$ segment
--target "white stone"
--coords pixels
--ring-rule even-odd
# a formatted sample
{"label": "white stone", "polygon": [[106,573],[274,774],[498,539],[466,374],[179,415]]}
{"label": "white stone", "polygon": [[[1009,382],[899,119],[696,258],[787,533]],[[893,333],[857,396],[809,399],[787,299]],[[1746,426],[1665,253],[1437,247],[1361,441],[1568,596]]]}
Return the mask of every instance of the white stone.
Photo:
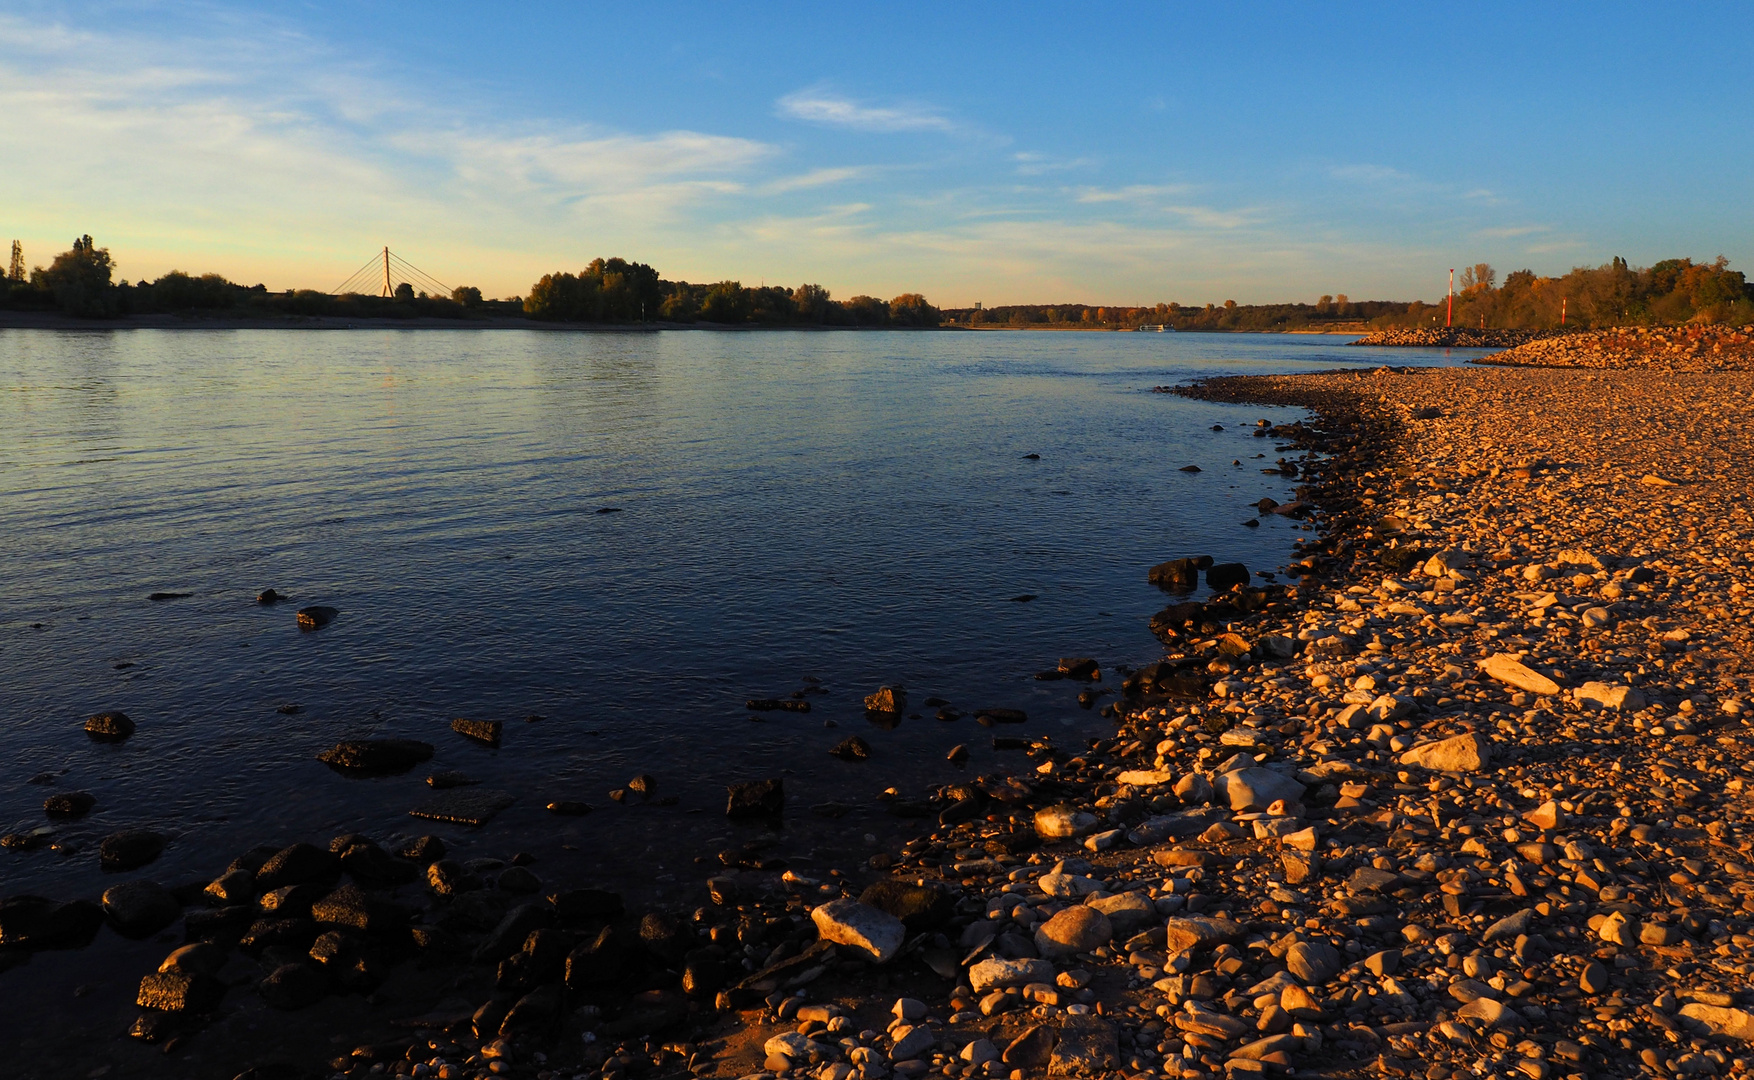
{"label": "white stone", "polygon": [[1572,698],[1581,705],[1626,712],[1636,712],[1642,710],[1647,704],[1645,696],[1639,689],[1628,686],[1594,681],[1586,683],[1572,691]]}
{"label": "white stone", "polygon": [[986,1039],[977,1039],[968,1043],[959,1053],[959,1057],[964,1061],[978,1067],[999,1059],[1000,1053],[993,1043]]}
{"label": "white stone", "polygon": [[895,1042],[890,1054],[891,1061],[902,1061],[916,1058],[936,1044],[936,1037],[927,1025],[921,1025],[897,1028],[893,1034]]}
{"label": "white stone", "polygon": [[1050,873],[1042,876],[1037,882],[1037,886],[1045,895],[1066,899],[1078,899],[1089,895],[1102,889],[1102,882],[1085,876],[1062,873]]}
{"label": "white stone", "polygon": [[1051,841],[1080,838],[1096,830],[1100,822],[1094,815],[1067,805],[1060,804],[1040,809],[1036,814],[1034,820],[1035,829],[1041,839]]}
{"label": "white stone", "polygon": [[900,998],[895,1003],[892,1009],[893,1014],[899,1019],[910,1022],[916,1022],[925,1018],[928,1012],[928,1007],[924,1002],[910,998]]}
{"label": "white stone", "polygon": [[877,963],[885,963],[896,955],[905,940],[906,930],[901,920],[878,909],[851,899],[841,899],[822,905],[812,910],[812,918],[822,939],[861,950]]}
{"label": "white stone", "polygon": [[1118,784],[1140,787],[1155,786],[1170,783],[1174,780],[1174,775],[1166,770],[1128,770],[1120,773],[1115,779]]}
{"label": "white stone", "polygon": [[1264,809],[1276,801],[1300,802],[1305,796],[1304,786],[1294,778],[1268,769],[1255,767],[1236,770],[1219,776],[1215,785],[1219,797],[1227,802],[1232,810]]}
{"label": "white stone", "polygon": [[1038,959],[1010,959],[991,958],[973,965],[968,971],[970,985],[975,993],[984,993],[992,989],[1023,985],[1033,982],[1052,982],[1055,975],[1053,963]]}
{"label": "white stone", "polygon": [[1411,698],[1390,694],[1384,694],[1374,699],[1365,711],[1370,719],[1379,723],[1394,721],[1413,713],[1417,707]]}

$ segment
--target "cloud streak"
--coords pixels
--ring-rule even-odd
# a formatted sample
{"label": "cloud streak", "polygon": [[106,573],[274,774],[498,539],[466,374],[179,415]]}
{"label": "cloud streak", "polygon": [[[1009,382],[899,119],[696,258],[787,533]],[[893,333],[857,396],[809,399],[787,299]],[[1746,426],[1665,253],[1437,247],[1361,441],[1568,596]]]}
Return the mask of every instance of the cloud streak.
{"label": "cloud streak", "polygon": [[948,133],[956,130],[956,126],[938,110],[917,104],[886,106],[863,105],[819,87],[797,91],[782,98],[776,103],[778,114],[787,118],[819,125],[882,133],[933,131]]}

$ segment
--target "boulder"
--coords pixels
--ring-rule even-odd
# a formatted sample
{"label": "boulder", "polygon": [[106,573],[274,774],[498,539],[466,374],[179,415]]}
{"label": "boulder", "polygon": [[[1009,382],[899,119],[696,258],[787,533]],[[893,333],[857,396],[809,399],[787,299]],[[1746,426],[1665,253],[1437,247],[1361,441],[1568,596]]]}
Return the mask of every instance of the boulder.
{"label": "boulder", "polygon": [[1170,560],[1151,567],[1148,571],[1148,583],[1168,592],[1187,592],[1198,587],[1200,571],[1210,568],[1213,564],[1212,556],[1198,556]]}
{"label": "boulder", "polygon": [[226,989],[213,975],[173,970],[150,973],[142,979],[138,990],[136,1004],[141,1007],[175,1013],[190,1012],[207,1012],[217,1006]]}
{"label": "boulder", "polygon": [[1748,1042],[1754,1042],[1754,1015],[1742,1009],[1717,1006],[1694,1002],[1681,1007],[1680,1014],[1705,1025],[1715,1034]]}
{"label": "boulder", "polygon": [[1237,586],[1246,586],[1250,580],[1249,571],[1245,565],[1239,562],[1213,565],[1206,571],[1207,586],[1214,592],[1225,592]]}
{"label": "boulder", "polygon": [[339,742],[332,748],[318,755],[318,759],[338,770],[364,776],[397,774],[406,772],[433,756],[433,747],[429,743],[406,739],[364,739]]}
{"label": "boulder", "polygon": [[1155,905],[1144,895],[1138,892],[1126,892],[1111,896],[1086,900],[1087,906],[1100,912],[1107,917],[1117,934],[1128,935],[1145,925],[1155,921],[1158,915]]}
{"label": "boulder", "polygon": [[1067,1015],[1059,1033],[1059,1038],[1052,1052],[1049,1069],[1051,1075],[1099,1075],[1112,1071],[1119,1062],[1118,1034],[1115,1026],[1095,1015]]}
{"label": "boulder", "polygon": [[867,887],[859,897],[860,902],[898,918],[910,932],[934,929],[948,921],[955,914],[955,899],[946,890],[926,885],[918,885],[899,879],[890,878],[880,880]]}
{"label": "boulder", "polygon": [[1585,683],[1572,691],[1573,701],[1582,706],[1625,712],[1636,712],[1646,708],[1647,701],[1642,691],[1630,686],[1593,681]]}
{"label": "boulder", "polygon": [[89,792],[75,791],[55,794],[45,799],[43,806],[46,815],[51,818],[60,819],[76,819],[84,816],[95,806],[96,800]]}
{"label": "boulder", "polygon": [[906,929],[901,920],[886,912],[855,900],[843,899],[820,905],[812,911],[812,918],[822,939],[860,951],[877,963],[885,963],[897,954],[905,940]]}
{"label": "boulder", "polygon": [[1557,696],[1561,689],[1558,683],[1523,664],[1514,657],[1503,653],[1495,654],[1480,662],[1480,670],[1492,679],[1540,696]]}
{"label": "boulder", "polygon": [[110,711],[91,716],[85,723],[85,731],[94,741],[115,742],[124,741],[135,733],[136,725],[125,713],[118,711]]}
{"label": "boulder", "polygon": [[341,873],[341,861],[335,854],[308,843],[299,842],[282,849],[266,861],[255,875],[254,884],[257,889],[267,891],[287,886],[305,884],[324,884],[334,881]]}
{"label": "boulder", "polygon": [[905,712],[907,705],[906,693],[901,687],[885,685],[864,699],[866,712],[889,714],[899,714]]}
{"label": "boulder", "polygon": [[116,885],[106,890],[102,897],[102,908],[111,926],[124,936],[137,939],[151,936],[173,923],[181,915],[181,906],[173,895],[153,881],[135,881]]}
{"label": "boulder", "polygon": [[726,817],[736,819],[779,817],[784,813],[784,793],[783,780],[775,778],[729,785]]}
{"label": "boulder", "polygon": [[1033,940],[1037,951],[1044,958],[1055,958],[1090,952],[1112,940],[1114,930],[1111,921],[1100,911],[1087,905],[1077,905],[1057,913],[1036,928]]}
{"label": "boulder", "polygon": [[1165,943],[1167,951],[1172,954],[1190,951],[1199,948],[1240,940],[1245,929],[1239,924],[1229,920],[1196,915],[1168,919],[1165,930]]}
{"label": "boulder", "polygon": [[296,613],[296,620],[298,628],[302,631],[312,631],[322,628],[335,620],[339,613],[338,609],[330,606],[317,605],[299,609]]}
{"label": "boulder", "polygon": [[1051,983],[1055,976],[1054,966],[1050,961],[1039,959],[1009,959],[993,958],[979,962],[968,969],[970,984],[975,993],[981,994],[991,990],[1040,982]]}
{"label": "boulder", "polygon": [[853,735],[836,744],[827,752],[831,755],[845,761],[865,761],[871,757],[871,748],[867,742],[857,735]]}
{"label": "boulder", "polygon": [[1436,772],[1479,772],[1489,767],[1492,759],[1492,745],[1489,739],[1477,733],[1469,733],[1415,746],[1401,755],[1400,764],[1415,766]]}
{"label": "boulder", "polygon": [[123,872],[139,868],[156,860],[165,847],[165,838],[156,832],[142,829],[121,830],[106,836],[100,843],[100,861],[102,869],[107,872]]}
{"label": "boulder", "polygon": [[1080,838],[1096,831],[1100,823],[1095,815],[1066,804],[1057,804],[1037,811],[1034,818],[1035,831],[1042,840],[1048,842]]}
{"label": "boulder", "polygon": [[1049,1063],[1053,1049],[1057,1041],[1057,1034],[1054,1028],[1045,1024],[1038,1024],[1030,1027],[1009,1043],[1000,1056],[1004,1064],[1023,1070],[1041,1069]]}
{"label": "boulder", "polygon": [[492,746],[498,746],[501,740],[503,725],[500,720],[482,720],[463,718],[455,718],[451,724],[451,729],[466,738]]}
{"label": "boulder", "polygon": [[898,1026],[893,1032],[894,1043],[889,1054],[891,1060],[897,1062],[917,1059],[937,1044],[937,1038],[930,1028],[924,1024],[908,1026]]}
{"label": "boulder", "polygon": [[1286,952],[1284,959],[1288,970],[1306,985],[1316,985],[1325,983],[1334,977],[1344,965],[1339,951],[1330,944],[1323,942],[1304,941],[1294,943]]}
{"label": "boulder", "polygon": [[1215,787],[1218,797],[1226,802],[1234,811],[1265,810],[1275,802],[1302,802],[1306,790],[1303,784],[1291,776],[1260,767],[1249,767],[1222,774],[1216,780]]}
{"label": "boulder", "polygon": [[105,921],[105,913],[101,905],[88,901],[59,902],[32,895],[17,895],[0,900],[0,947],[25,950],[80,947],[88,944]]}

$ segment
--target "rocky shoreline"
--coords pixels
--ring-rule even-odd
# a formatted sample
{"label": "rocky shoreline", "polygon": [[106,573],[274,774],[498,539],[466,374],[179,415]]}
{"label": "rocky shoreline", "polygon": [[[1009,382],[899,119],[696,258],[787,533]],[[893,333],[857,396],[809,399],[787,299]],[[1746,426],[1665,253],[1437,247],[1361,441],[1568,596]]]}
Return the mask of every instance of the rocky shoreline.
{"label": "rocky shoreline", "polygon": [[1602,369],[1650,369],[1679,372],[1738,371],[1754,368],[1754,328],[1709,324],[1703,325],[1611,328],[1528,341],[1506,352],[1482,359],[1480,363],[1516,365],[1579,367]]}
{"label": "rocky shoreline", "polygon": [[[1121,672],[1075,656],[1044,676],[1120,688],[1113,735],[1080,747],[1006,735],[1005,709],[973,717],[1028,758],[1026,767],[940,786],[924,799],[888,792],[891,809],[935,824],[865,864],[821,868],[786,842],[783,788],[732,790],[726,813],[768,825],[747,844],[699,860],[698,907],[637,912],[588,882],[548,883],[519,855],[459,864],[428,839],[390,851],[360,836],[243,855],[211,881],[180,888],[117,886],[103,903],[0,902],[0,947],[10,962],[112,926],[173,947],[141,984],[134,1036],[170,1050],[171,1075],[282,1077],[814,1077],[818,1080],[1303,1075],[1578,1077],[1747,1074],[1754,1057],[1751,692],[1748,473],[1754,377],[1499,367],[1220,379],[1183,391],[1195,397],[1300,406],[1314,419],[1269,430],[1304,479],[1294,508],[1320,527],[1289,567],[1291,585],[1238,583],[1234,565],[1192,557],[1153,569],[1168,592],[1217,570],[1213,599],[1172,601],[1152,623],[1167,649],[1164,662]],[[229,1047],[233,1061],[174,1066],[202,1045]],[[866,702],[876,710],[906,708],[893,689]],[[118,858],[150,858],[141,847],[118,842]]]}
{"label": "rocky shoreline", "polygon": [[1539,330],[1455,327],[1386,328],[1368,334],[1349,344],[1360,346],[1405,347],[1496,348],[1509,349],[1536,341],[1568,336],[1574,331],[1566,330]]}

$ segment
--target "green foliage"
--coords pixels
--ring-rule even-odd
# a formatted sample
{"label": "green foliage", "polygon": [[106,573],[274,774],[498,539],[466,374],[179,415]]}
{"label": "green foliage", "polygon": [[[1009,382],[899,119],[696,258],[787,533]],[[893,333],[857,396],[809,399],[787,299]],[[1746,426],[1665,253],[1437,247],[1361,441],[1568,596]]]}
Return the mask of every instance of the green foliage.
{"label": "green foliage", "polygon": [[479,287],[469,286],[459,286],[452,290],[450,299],[466,308],[479,308],[483,302],[483,296]]}
{"label": "green foliage", "polygon": [[111,281],[113,264],[108,248],[98,249],[89,235],[75,239],[71,249],[56,256],[48,269],[36,268],[31,275],[31,283],[52,293],[57,306],[65,313],[83,318],[100,318],[118,315],[120,304]]}
{"label": "green foliage", "polygon": [[890,319],[895,325],[921,327],[938,326],[940,321],[940,311],[929,304],[921,294],[907,293],[899,296],[890,301],[888,308]]}

